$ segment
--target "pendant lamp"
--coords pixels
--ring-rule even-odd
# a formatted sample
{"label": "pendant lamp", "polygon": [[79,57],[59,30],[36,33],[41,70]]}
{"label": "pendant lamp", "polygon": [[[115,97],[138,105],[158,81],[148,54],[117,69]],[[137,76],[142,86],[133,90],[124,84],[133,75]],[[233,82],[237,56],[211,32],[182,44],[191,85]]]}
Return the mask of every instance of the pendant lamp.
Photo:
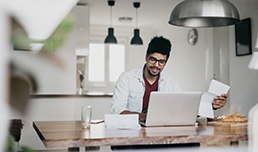
{"label": "pendant lamp", "polygon": [[140,31],[137,27],[138,19],[138,9],[140,6],[140,2],[134,2],[133,5],[135,9],[136,7],[136,29],[134,29],[134,36],[131,41],[131,45],[142,45],[143,43],[141,38],[140,37]]}
{"label": "pendant lamp", "polygon": [[170,16],[169,22],[168,23],[172,25],[179,26],[196,28],[201,27],[216,27],[233,25],[241,22],[238,10],[237,9],[234,5],[227,0],[185,0],[177,5],[173,10]]}
{"label": "pendant lamp", "polygon": [[116,45],[117,41],[114,35],[114,28],[112,28],[112,6],[114,6],[115,2],[116,1],[110,0],[108,1],[108,5],[110,6],[110,27],[108,29],[108,35],[105,39],[104,43],[115,43]]}

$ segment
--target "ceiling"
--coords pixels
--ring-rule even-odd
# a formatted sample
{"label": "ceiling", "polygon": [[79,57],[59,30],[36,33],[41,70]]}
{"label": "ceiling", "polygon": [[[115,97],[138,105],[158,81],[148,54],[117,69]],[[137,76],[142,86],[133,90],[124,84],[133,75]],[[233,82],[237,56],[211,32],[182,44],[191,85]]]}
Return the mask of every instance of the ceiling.
{"label": "ceiling", "polygon": [[[138,7],[138,27],[141,28],[148,28],[155,29],[166,24],[168,24],[168,19],[169,21],[170,14],[175,6],[183,0],[115,0],[115,4],[112,8],[112,26],[115,27],[133,27],[133,29],[136,25],[136,10],[133,6],[133,2],[140,2],[141,4],[139,9]],[[104,26],[109,27],[110,25],[110,6],[108,6],[108,0],[81,0],[78,2],[82,3],[86,3],[90,8],[90,22],[91,26]],[[130,17],[134,19],[130,22],[121,22],[117,19],[120,17]]]}

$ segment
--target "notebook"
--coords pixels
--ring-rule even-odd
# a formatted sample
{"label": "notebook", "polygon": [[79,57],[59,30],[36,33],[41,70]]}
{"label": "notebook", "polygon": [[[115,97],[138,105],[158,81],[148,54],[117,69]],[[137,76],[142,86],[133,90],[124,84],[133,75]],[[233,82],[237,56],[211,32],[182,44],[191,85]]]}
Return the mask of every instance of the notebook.
{"label": "notebook", "polygon": [[151,92],[149,102],[147,115],[146,120],[146,122],[141,122],[139,123],[143,126],[190,126],[195,125],[198,112],[198,110],[202,93],[200,92]]}

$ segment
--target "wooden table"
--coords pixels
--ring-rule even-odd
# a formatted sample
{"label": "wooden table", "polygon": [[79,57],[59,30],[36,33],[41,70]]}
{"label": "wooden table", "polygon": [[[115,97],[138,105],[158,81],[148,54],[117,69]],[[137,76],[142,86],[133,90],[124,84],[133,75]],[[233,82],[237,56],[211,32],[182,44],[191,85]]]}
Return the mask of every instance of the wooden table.
{"label": "wooden table", "polygon": [[33,122],[33,126],[46,148],[77,147],[107,146],[112,145],[142,145],[165,144],[192,143],[220,142],[230,142],[247,141],[248,139],[247,123],[241,123],[235,124],[227,123],[220,123],[216,122],[205,125],[198,125],[198,127],[193,126],[169,127],[143,127],[139,130],[114,130],[106,129],[104,123],[96,124],[92,124],[90,129],[81,129],[80,121],[37,121]]}

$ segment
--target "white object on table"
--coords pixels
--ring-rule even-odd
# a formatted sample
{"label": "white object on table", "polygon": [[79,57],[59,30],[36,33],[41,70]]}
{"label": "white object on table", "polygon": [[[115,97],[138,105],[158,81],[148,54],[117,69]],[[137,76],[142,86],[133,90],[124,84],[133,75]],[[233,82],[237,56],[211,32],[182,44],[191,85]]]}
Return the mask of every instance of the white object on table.
{"label": "white object on table", "polygon": [[221,94],[227,94],[227,93],[230,88],[231,87],[227,85],[213,79],[212,78],[211,84],[210,84],[208,92],[206,92],[202,95],[200,103],[198,115],[205,117],[212,118],[214,118],[214,114],[212,104],[214,97],[219,96],[221,96]]}
{"label": "white object on table", "polygon": [[105,125],[107,129],[139,129],[142,127],[139,124],[139,115],[137,114],[128,114],[124,115],[110,114],[105,114]]}

